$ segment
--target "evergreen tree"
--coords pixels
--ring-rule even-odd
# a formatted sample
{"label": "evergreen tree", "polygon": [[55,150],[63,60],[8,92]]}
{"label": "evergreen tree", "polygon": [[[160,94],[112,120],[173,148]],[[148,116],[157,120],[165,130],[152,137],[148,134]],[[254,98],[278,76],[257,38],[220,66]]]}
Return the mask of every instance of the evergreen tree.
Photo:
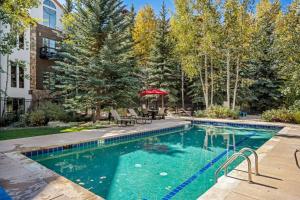
{"label": "evergreen tree", "polygon": [[284,87],[281,89],[285,97],[285,103],[289,106],[293,105],[297,100],[300,101],[300,7],[299,3],[295,0],[290,5],[286,14],[281,13],[276,24],[276,32],[275,45],[277,62],[276,62],[279,68],[281,77],[284,79]]}
{"label": "evergreen tree", "polygon": [[149,70],[148,71],[148,76],[149,74],[148,81],[150,87],[160,88],[169,91],[169,101],[175,104],[178,100],[179,95],[180,71],[179,65],[176,61],[173,54],[174,50],[174,42],[171,36],[170,31],[170,23],[168,18],[167,20],[167,12],[165,2],[163,2],[162,7],[160,13],[160,19],[159,17],[156,33],[155,31],[154,43],[151,50],[149,60],[147,65]]}
{"label": "evergreen tree", "polygon": [[276,67],[276,57],[274,49],[275,27],[275,23],[280,10],[280,6],[278,1],[272,3],[267,0],[262,0],[257,6],[256,24],[256,28],[253,39],[252,46],[252,56],[250,66],[252,70],[252,74],[251,75],[253,82],[251,89],[255,95],[255,99],[251,102],[253,110],[262,111],[280,106],[282,100],[282,96],[280,90],[282,85],[282,81],[278,73],[278,67]]}
{"label": "evergreen tree", "polygon": [[67,38],[62,44],[62,50],[59,54],[60,58],[56,63],[55,70],[55,75],[56,87],[54,91],[59,91],[59,94],[65,98],[65,105],[71,109],[96,108],[96,118],[100,119],[100,108],[106,105],[121,106],[126,104],[128,106],[137,94],[139,87],[139,82],[136,76],[135,60],[133,50],[133,43],[130,28],[131,16],[125,11],[125,7],[120,0],[89,0],[87,1],[80,1],[75,3],[76,10],[67,22],[72,22],[72,24],[67,24]]}

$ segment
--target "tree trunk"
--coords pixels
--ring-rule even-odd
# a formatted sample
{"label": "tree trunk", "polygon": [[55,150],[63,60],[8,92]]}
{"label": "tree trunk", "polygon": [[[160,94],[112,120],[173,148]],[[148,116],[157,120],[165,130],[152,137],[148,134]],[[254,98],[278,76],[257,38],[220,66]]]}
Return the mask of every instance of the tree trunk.
{"label": "tree trunk", "polygon": [[213,60],[211,57],[211,96],[210,100],[211,100],[210,104],[213,105],[214,90],[214,79],[213,72],[214,74],[213,67]]}
{"label": "tree trunk", "polygon": [[185,71],[181,70],[181,96],[182,100],[181,98],[182,102],[182,108],[185,109],[185,102],[184,98],[185,100],[184,95],[184,72]]}
{"label": "tree trunk", "polygon": [[226,64],[227,72],[227,85],[226,83],[227,87],[227,104],[230,109],[230,53],[228,49],[227,51],[227,57],[226,55],[227,59],[227,66]]}
{"label": "tree trunk", "polygon": [[7,101],[7,93],[8,87],[9,71],[9,55],[7,55],[7,61],[6,76],[6,80],[5,84],[4,95],[3,99],[4,101],[3,108],[1,116],[3,118],[5,113]]}
{"label": "tree trunk", "polygon": [[209,106],[208,93],[209,88],[208,87],[208,72],[207,61],[208,57],[205,53],[205,93],[204,98],[205,96],[205,102],[206,108],[207,110]]}
{"label": "tree trunk", "polygon": [[236,101],[237,92],[239,79],[239,75],[240,63],[240,59],[238,54],[237,58],[236,69],[236,77],[234,91],[233,98],[232,107],[233,111],[235,109]]}
{"label": "tree trunk", "polygon": [[209,106],[208,105],[208,101],[207,82],[208,82],[207,79],[208,78],[207,73],[207,57],[205,54],[204,68],[205,66],[205,72],[204,77],[205,75],[205,80],[203,81],[202,73],[202,69],[200,67],[199,74],[201,83],[204,99],[206,108],[207,110]]}
{"label": "tree trunk", "polygon": [[[100,100],[97,100],[96,105],[96,120],[100,120],[101,118],[101,104]],[[98,88],[97,92],[97,96],[98,98],[101,94],[100,90]]]}

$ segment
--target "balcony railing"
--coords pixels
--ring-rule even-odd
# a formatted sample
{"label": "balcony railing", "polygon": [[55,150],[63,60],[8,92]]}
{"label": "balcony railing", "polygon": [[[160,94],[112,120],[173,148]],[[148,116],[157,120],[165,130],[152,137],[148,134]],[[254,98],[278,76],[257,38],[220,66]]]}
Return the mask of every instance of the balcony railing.
{"label": "balcony railing", "polygon": [[40,50],[40,58],[43,59],[51,59],[56,58],[57,54],[57,49],[55,48],[53,48],[45,46],[43,47],[41,47]]}

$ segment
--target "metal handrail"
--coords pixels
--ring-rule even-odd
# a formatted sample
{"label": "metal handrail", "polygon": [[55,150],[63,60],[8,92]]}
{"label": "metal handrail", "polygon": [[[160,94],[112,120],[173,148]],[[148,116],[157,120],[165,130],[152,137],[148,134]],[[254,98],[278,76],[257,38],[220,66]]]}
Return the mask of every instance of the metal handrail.
{"label": "metal handrail", "polygon": [[216,170],[215,175],[215,183],[217,183],[218,179],[218,175],[221,170],[225,169],[225,174],[227,177],[227,169],[228,165],[230,165],[233,161],[239,157],[242,157],[246,159],[247,160],[248,168],[248,180],[250,184],[252,181],[251,163],[251,162],[248,156],[242,153],[238,152],[239,153],[234,153],[227,161]]}
{"label": "metal handrail", "polygon": [[243,153],[247,151],[253,153],[255,160],[255,174],[258,175],[259,175],[258,168],[258,155],[257,154],[253,149],[249,148],[244,148],[242,149],[238,152]]}
{"label": "metal handrail", "polygon": [[300,153],[300,149],[296,149],[296,152],[295,150],[294,155],[297,167],[300,169],[300,167],[297,157],[297,153]]}

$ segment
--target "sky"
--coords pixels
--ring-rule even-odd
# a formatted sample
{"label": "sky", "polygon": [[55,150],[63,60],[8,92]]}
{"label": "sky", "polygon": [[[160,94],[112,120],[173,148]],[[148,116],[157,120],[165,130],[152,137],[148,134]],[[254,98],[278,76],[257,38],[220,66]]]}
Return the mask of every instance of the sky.
{"label": "sky", "polygon": [[[152,6],[157,14],[158,13],[161,7],[161,3],[162,5],[163,0],[123,0],[126,5],[130,8],[131,5],[133,4],[135,8],[136,12],[137,11],[144,6],[148,4]],[[173,0],[165,0],[167,7],[170,11],[174,11],[174,5]],[[287,8],[285,7],[290,4],[292,0],[280,0],[283,8]],[[58,0],[62,3],[64,3],[64,0]],[[255,0],[257,1],[259,0]]]}
{"label": "sky", "polygon": [[[135,8],[135,10],[138,10],[144,6],[148,4],[152,6],[156,12],[157,13],[158,13],[161,7],[163,0],[123,0],[126,5],[131,6],[133,4]],[[169,10],[174,10],[174,7],[173,0],[165,0],[166,6]]]}

